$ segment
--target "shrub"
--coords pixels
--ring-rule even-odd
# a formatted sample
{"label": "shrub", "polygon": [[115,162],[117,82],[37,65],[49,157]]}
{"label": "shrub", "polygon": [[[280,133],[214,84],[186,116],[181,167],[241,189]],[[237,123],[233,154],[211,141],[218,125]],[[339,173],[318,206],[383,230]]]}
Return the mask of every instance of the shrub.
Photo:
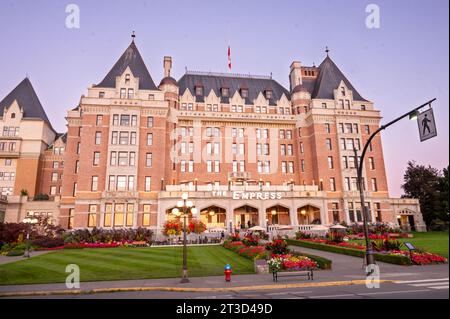
{"label": "shrub", "polygon": [[241,241],[241,239],[239,233],[232,233],[234,234],[230,234],[228,237],[228,240],[233,241],[231,242]]}
{"label": "shrub", "polygon": [[34,198],[33,200],[36,201],[45,201],[49,200],[49,195],[47,194],[39,193],[41,194],[37,194]]}
{"label": "shrub", "polygon": [[299,231],[295,233],[295,238],[298,239],[307,239],[311,238],[311,235],[303,232],[301,231]]}
{"label": "shrub", "polygon": [[20,256],[24,255],[24,252],[26,251],[22,250],[12,250],[8,252],[7,251],[6,256],[14,257],[12,256]]}
{"label": "shrub", "polygon": [[403,244],[397,240],[385,239],[379,239],[371,242],[372,246],[375,251],[383,251],[400,250]]}
{"label": "shrub", "polygon": [[64,245],[64,240],[61,238],[50,238],[42,236],[39,237],[35,239],[31,242],[33,246],[35,246],[43,248],[48,248],[59,247]]}
{"label": "shrub", "polygon": [[242,241],[244,245],[249,246],[257,246],[259,242],[259,237],[251,235],[247,235]]}
{"label": "shrub", "polygon": [[436,219],[432,221],[429,227],[429,230],[432,231],[448,231],[449,227],[449,225],[448,221],[444,221],[437,219]]}

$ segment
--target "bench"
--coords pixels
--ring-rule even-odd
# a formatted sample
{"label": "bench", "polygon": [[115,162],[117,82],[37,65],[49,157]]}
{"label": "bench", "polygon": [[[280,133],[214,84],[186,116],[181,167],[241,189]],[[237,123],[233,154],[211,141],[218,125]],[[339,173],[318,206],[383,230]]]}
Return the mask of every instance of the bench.
{"label": "bench", "polygon": [[312,268],[307,268],[307,269],[295,271],[272,271],[273,276],[273,280],[274,282],[278,282],[278,277],[298,276],[307,276],[308,278],[308,280],[313,280],[313,276],[314,276]]}

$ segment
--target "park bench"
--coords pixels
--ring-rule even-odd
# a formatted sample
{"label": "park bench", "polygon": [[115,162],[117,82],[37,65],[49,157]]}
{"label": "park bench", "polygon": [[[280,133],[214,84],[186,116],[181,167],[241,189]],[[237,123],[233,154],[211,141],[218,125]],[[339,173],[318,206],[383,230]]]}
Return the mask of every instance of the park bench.
{"label": "park bench", "polygon": [[272,271],[273,276],[273,280],[274,282],[278,282],[278,277],[300,276],[307,276],[308,278],[308,280],[313,280],[313,276],[314,276],[312,268],[307,268],[307,269],[295,271]]}

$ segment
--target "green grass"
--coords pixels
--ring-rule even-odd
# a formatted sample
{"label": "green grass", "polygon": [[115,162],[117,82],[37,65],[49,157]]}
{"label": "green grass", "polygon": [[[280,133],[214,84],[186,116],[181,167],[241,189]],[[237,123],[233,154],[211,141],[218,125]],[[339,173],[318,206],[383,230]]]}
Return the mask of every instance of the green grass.
{"label": "green grass", "polygon": [[[414,238],[399,238],[398,240],[401,242],[410,242],[416,247],[428,252],[438,254],[447,258],[448,258],[449,254],[449,235],[448,231],[446,232],[413,232]],[[364,243],[364,240],[356,240],[360,243]],[[401,248],[404,250],[407,250],[406,246]]]}
{"label": "green grass", "polygon": [[[65,282],[66,276],[65,269],[68,264],[77,264],[80,268],[81,281],[123,280],[180,277],[182,268],[182,247],[171,247],[153,248],[114,248],[92,249],[70,249],[54,251],[22,261],[0,265],[0,285],[27,284]],[[232,266],[233,274],[243,274],[254,273],[253,262],[219,246],[205,246],[201,247],[188,247],[188,272],[190,277],[203,276],[222,275],[224,267],[228,262]]]}

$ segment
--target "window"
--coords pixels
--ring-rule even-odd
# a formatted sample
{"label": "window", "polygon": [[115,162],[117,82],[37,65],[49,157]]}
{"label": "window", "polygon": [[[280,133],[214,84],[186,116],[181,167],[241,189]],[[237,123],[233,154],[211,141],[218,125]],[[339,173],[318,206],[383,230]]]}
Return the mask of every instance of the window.
{"label": "window", "polygon": [[207,142],[209,143],[206,144],[207,154],[212,154],[212,143]]}
{"label": "window", "polygon": [[148,192],[151,190],[151,178],[150,176],[146,176],[145,179],[145,191]]}
{"label": "window", "polygon": [[[97,217],[96,213],[89,213],[88,216],[88,223],[87,227],[96,227],[97,225]],[[92,206],[91,204],[90,206]]]}
{"label": "window", "polygon": [[220,129],[217,127],[215,127],[214,130],[214,136],[216,137],[220,137]]}
{"label": "window", "polygon": [[128,153],[126,152],[118,152],[118,165],[121,166],[127,166],[128,164]]}
{"label": "window", "polygon": [[326,146],[328,150],[332,150],[332,145],[331,140],[332,139],[328,138],[326,140]]}
{"label": "window", "polygon": [[101,132],[96,132],[95,135],[95,144],[97,145],[101,144]]}
{"label": "window", "polygon": [[75,165],[75,171],[74,171],[76,175],[79,171],[79,166],[80,168],[79,161],[80,160],[76,160]]}
{"label": "window", "polygon": [[242,88],[241,91],[241,97],[243,98],[247,98],[248,96],[248,89]]}
{"label": "window", "polygon": [[129,99],[133,99],[134,97],[134,89],[130,88],[128,90],[128,94],[127,98]]}
{"label": "window", "polygon": [[102,125],[103,117],[102,115],[97,115],[96,120],[96,124],[97,126],[101,126]]}
{"label": "window", "polygon": [[373,178],[371,179],[372,191],[376,191],[374,192],[378,191],[376,178]]}
{"label": "window", "polygon": [[146,165],[147,167],[151,167],[152,165],[152,153],[147,153],[146,156]]}
{"label": "window", "polygon": [[290,130],[286,130],[286,139],[292,139],[292,131]]}
{"label": "window", "polygon": [[284,144],[279,145],[281,146],[281,155],[284,156],[286,155],[286,145]]}
{"label": "window", "polygon": [[349,100],[345,100],[347,110],[348,109],[350,109],[350,101]]}
{"label": "window", "polygon": [[287,173],[287,162],[283,161],[281,162],[282,166],[282,173]]}
{"label": "window", "polygon": [[134,188],[135,183],[134,182],[135,178],[134,180],[134,176],[129,176],[128,179],[128,190],[133,191],[135,187]]}
{"label": "window", "polygon": [[191,160],[188,162],[188,172],[192,173],[193,171],[194,173],[194,162],[195,161]]}
{"label": "window", "polygon": [[273,94],[272,90],[267,90],[266,89],[265,94],[266,99],[272,99],[273,95],[272,92]]}
{"label": "window", "polygon": [[199,96],[203,96],[203,87],[201,86],[196,86],[195,89],[195,95]]}
{"label": "window", "polygon": [[341,150],[346,150],[346,142],[345,138],[341,138],[340,141]]}
{"label": "window", "polygon": [[354,156],[349,156],[348,158],[349,164],[349,168],[353,169],[354,168],[356,167],[356,163],[355,158]]}
{"label": "window", "polygon": [[113,131],[112,134],[111,140],[111,144],[116,145],[118,141],[118,133],[117,131]]}
{"label": "window", "polygon": [[237,153],[237,145],[238,144],[234,143],[232,145],[232,154],[236,155]]}
{"label": "window", "polygon": [[133,126],[137,126],[137,115],[132,115],[131,118],[131,125]]}
{"label": "window", "polygon": [[334,223],[338,223],[340,222],[339,211],[339,204],[337,203],[332,203],[332,209],[333,221]]}
{"label": "window", "polygon": [[284,129],[280,129],[279,132],[279,138],[281,139],[285,139],[285,130]]}
{"label": "window", "polygon": [[325,129],[326,133],[331,133],[330,123],[329,125],[329,123],[325,123]]}
{"label": "window", "polygon": [[300,142],[300,153],[302,153],[303,155],[304,151],[304,146],[303,142]]}
{"label": "window", "polygon": [[72,196],[74,196],[74,198],[77,192],[77,182],[74,182],[73,187],[73,191]]}
{"label": "window", "polygon": [[354,140],[350,138],[348,139],[346,139],[346,148],[349,150],[354,150]]}
{"label": "window", "polygon": [[354,133],[358,134],[359,132],[359,128],[357,123],[354,123],[353,126]]}
{"label": "window", "polygon": [[327,103],[322,103],[322,108],[326,109],[327,107]]}
{"label": "window", "polygon": [[114,114],[113,117],[113,126],[118,126],[119,124],[119,116],[118,114]]}
{"label": "window", "polygon": [[98,189],[98,176],[92,176],[91,185],[91,191],[97,191]]}
{"label": "window", "polygon": [[126,226],[129,226],[127,227],[133,226],[133,220],[134,204],[127,204],[126,222]]}
{"label": "window", "polygon": [[257,167],[258,173],[262,173],[263,172],[263,168],[262,161],[258,161],[257,163]]}
{"label": "window", "polygon": [[50,189],[50,195],[56,195],[56,186],[51,186]]}
{"label": "window", "polygon": [[115,188],[115,177],[114,175],[110,175],[109,178],[108,190],[114,190]]}
{"label": "window", "polygon": [[289,161],[288,164],[288,172],[292,174],[294,173],[294,163],[293,161]]}
{"label": "window", "polygon": [[222,97],[228,97],[229,95],[229,89],[225,87],[222,87],[221,89],[221,93]]}
{"label": "window", "polygon": [[148,100],[154,100],[154,94],[149,94],[148,96]]}
{"label": "window", "polygon": [[207,171],[208,173],[212,173],[212,162],[211,160],[207,160]]}
{"label": "window", "polygon": [[266,174],[270,173],[270,161],[264,161],[264,173],[268,173]]}
{"label": "window", "polygon": [[239,153],[240,155],[244,155],[245,153],[245,145],[244,143],[240,143],[239,146]]}
{"label": "window", "polygon": [[336,189],[335,178],[331,177],[329,181],[330,183],[330,191],[336,191]]}
{"label": "window", "polygon": [[378,203],[374,203],[375,205],[375,211],[376,221],[378,222],[382,222],[381,207],[380,203],[376,202]]}
{"label": "window", "polygon": [[293,146],[292,144],[288,144],[287,147],[287,154],[288,156],[292,156],[293,154]]}
{"label": "window", "polygon": [[301,161],[301,171],[304,172],[305,172],[305,161],[303,158]]}
{"label": "window", "polygon": [[365,134],[370,134],[370,126],[368,125],[364,125]]}
{"label": "window", "polygon": [[180,171],[184,173],[185,171],[186,173],[186,162],[185,160],[181,160],[180,163]]}
{"label": "window", "polygon": [[[59,167],[59,162],[55,161],[53,163],[53,169],[58,169]],[[10,166],[11,164],[11,159],[5,159],[5,164],[6,166]],[[9,165],[8,163],[9,160]]]}
{"label": "window", "polygon": [[129,84],[130,82],[130,74],[126,74],[125,77],[125,84]]}
{"label": "window", "polygon": [[332,156],[328,156],[328,168],[330,169],[334,169],[333,157]]}
{"label": "window", "polygon": [[339,101],[340,108],[343,109],[344,109],[344,101],[345,100],[341,99]]}
{"label": "window", "polygon": [[69,211],[68,229],[72,229],[73,227],[73,223],[74,213],[75,209],[74,208],[70,208]]}
{"label": "window", "polygon": [[353,133],[353,127],[351,123],[345,123],[345,127],[346,129],[345,133]]}
{"label": "window", "polygon": [[120,97],[121,99],[125,99],[126,97],[126,90],[125,88],[121,88],[120,91]]}
{"label": "window", "polygon": [[369,168],[372,170],[376,169],[375,168],[374,159],[373,157],[369,157]]}
{"label": "window", "polygon": [[366,110],[366,106],[365,105],[361,105],[361,110],[364,111]]}
{"label": "window", "polygon": [[151,128],[152,127],[154,126],[154,118],[152,117],[147,117],[147,127]]}
{"label": "window", "polygon": [[193,142],[189,142],[189,153],[192,154],[194,153],[194,143]]}
{"label": "window", "polygon": [[342,123],[340,123],[338,124],[339,130],[340,133],[344,133],[344,124]]}
{"label": "window", "polygon": [[142,226],[150,226],[150,211],[151,205],[149,204],[144,204],[143,207],[143,212],[144,210],[143,217]]}
{"label": "window", "polygon": [[93,161],[93,166],[98,166],[100,161],[100,152],[94,152]]}
{"label": "window", "polygon": [[110,157],[110,165],[113,166],[117,165],[117,153],[115,152],[111,152]]}
{"label": "window", "polygon": [[129,132],[120,132],[119,137],[119,144],[122,145],[127,145],[129,141]]}
{"label": "window", "polygon": [[358,182],[356,176],[355,178],[351,178],[351,189],[352,191],[359,190]]}
{"label": "window", "polygon": [[351,188],[350,183],[350,179],[349,177],[345,177],[344,181],[346,182],[344,184],[345,188],[344,186],[345,191],[350,191]]}
{"label": "window", "polygon": [[130,115],[121,115],[120,118],[120,125],[123,126],[129,126],[130,124]]}
{"label": "window", "polygon": [[232,171],[234,172],[238,172],[238,165],[237,161],[234,160],[232,163]]}
{"label": "window", "polygon": [[56,172],[52,173],[51,177],[51,181],[53,182],[57,182],[58,178],[58,173],[54,173]]}
{"label": "window", "polygon": [[125,176],[117,176],[117,183],[116,190],[121,191],[125,191],[126,189],[127,183],[127,177]]}
{"label": "window", "polygon": [[130,135],[131,133],[130,138],[130,145],[136,145],[137,133],[135,132],[131,132]]}
{"label": "window", "polygon": [[[219,160],[215,160],[214,163],[214,171],[215,173],[219,173],[220,171],[220,162]],[[192,163],[193,165],[193,161],[191,161]]]}
{"label": "window", "polygon": [[212,137],[212,128],[211,127],[207,127],[206,130],[206,137]]}
{"label": "window", "polygon": [[77,143],[76,154],[80,154],[80,142]]}
{"label": "window", "polygon": [[346,92],[345,91],[345,87],[341,87],[341,92],[342,96],[345,96]]}
{"label": "window", "polygon": [[343,156],[342,159],[342,166],[344,169],[348,169],[349,168],[348,163],[348,161],[347,156]]}
{"label": "window", "polygon": [[135,166],[136,160],[136,153],[134,152],[130,152],[129,155],[129,165],[131,166]]}
{"label": "window", "polygon": [[114,221],[114,226],[123,226],[124,224],[124,205],[122,204],[115,204]]}
{"label": "window", "polygon": [[241,160],[239,163],[239,171],[241,172],[245,172],[245,161]]}

